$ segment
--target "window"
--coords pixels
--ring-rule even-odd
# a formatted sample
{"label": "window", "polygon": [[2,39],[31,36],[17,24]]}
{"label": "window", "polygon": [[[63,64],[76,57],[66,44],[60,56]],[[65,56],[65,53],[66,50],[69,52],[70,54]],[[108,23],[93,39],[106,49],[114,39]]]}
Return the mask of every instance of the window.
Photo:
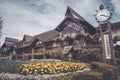
{"label": "window", "polygon": [[80,34],[85,34],[85,32],[83,28],[80,29]]}
{"label": "window", "polygon": [[59,47],[60,45],[60,43],[53,43],[53,47]]}
{"label": "window", "polygon": [[7,51],[9,49],[6,47],[5,46],[4,51]]}
{"label": "window", "polygon": [[106,57],[107,59],[111,59],[111,54],[110,45],[109,38],[109,34],[104,34],[104,39],[105,49]]}
{"label": "window", "polygon": [[65,23],[66,25],[63,31],[63,35],[64,37],[67,36],[75,36],[77,32],[79,32],[81,27],[80,26],[82,25],[72,22],[73,21],[68,21]]}
{"label": "window", "polygon": [[36,43],[37,45],[42,43],[43,42],[39,41]]}
{"label": "window", "polygon": [[55,43],[53,43],[53,47],[56,47],[58,45]]}

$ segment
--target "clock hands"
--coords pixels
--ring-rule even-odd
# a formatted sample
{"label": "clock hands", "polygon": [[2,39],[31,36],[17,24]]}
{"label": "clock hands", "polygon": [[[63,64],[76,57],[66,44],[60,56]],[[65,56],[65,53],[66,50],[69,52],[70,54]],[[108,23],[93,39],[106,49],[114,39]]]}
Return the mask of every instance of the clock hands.
{"label": "clock hands", "polygon": [[101,15],[99,16],[110,17],[106,15],[105,15]]}
{"label": "clock hands", "polygon": [[107,10],[103,9],[104,10],[99,10],[101,11],[97,12],[96,16],[96,20],[100,22],[107,21],[110,17],[111,13]]}

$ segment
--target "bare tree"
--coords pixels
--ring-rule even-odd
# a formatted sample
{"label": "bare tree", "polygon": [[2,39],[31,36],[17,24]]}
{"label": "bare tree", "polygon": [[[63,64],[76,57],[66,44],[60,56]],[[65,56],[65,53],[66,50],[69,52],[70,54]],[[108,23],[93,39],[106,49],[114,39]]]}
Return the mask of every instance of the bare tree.
{"label": "bare tree", "polygon": [[0,44],[1,46],[1,42],[2,32],[3,25],[1,24],[3,24],[3,20],[1,16],[0,18]]}

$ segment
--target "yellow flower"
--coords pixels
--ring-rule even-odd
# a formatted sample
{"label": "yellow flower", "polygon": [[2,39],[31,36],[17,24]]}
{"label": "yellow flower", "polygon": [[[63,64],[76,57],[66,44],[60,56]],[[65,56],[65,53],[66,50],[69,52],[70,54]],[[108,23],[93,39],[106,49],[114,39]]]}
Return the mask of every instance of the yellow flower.
{"label": "yellow flower", "polygon": [[31,74],[32,72],[33,71],[28,72]]}
{"label": "yellow flower", "polygon": [[75,71],[86,68],[89,68],[88,64],[76,62],[40,62],[36,63],[32,62],[34,63],[26,64],[21,65],[20,69],[21,71],[21,73],[26,73],[29,74],[27,73],[32,74],[57,74],[62,72]]}
{"label": "yellow flower", "polygon": [[37,70],[34,71],[37,72]]}

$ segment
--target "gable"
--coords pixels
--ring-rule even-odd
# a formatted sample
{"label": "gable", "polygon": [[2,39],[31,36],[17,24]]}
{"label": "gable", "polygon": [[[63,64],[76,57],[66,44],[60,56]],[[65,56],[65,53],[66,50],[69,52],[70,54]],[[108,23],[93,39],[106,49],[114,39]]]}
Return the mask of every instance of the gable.
{"label": "gable", "polygon": [[7,47],[13,47],[18,41],[19,43],[18,39],[6,37],[5,40],[5,41],[2,46],[2,48]]}
{"label": "gable", "polygon": [[16,43],[20,40],[14,38],[6,37],[5,40],[5,42],[9,42]]}
{"label": "gable", "polygon": [[86,20],[75,11],[71,8],[68,6],[67,10],[65,14],[65,16],[72,17],[78,19],[82,21],[84,21]]}
{"label": "gable", "polygon": [[23,41],[30,42],[30,41],[32,38],[32,36],[26,35],[24,35],[23,40]]}
{"label": "gable", "polygon": [[59,32],[63,31],[66,26],[67,26],[67,22],[70,21],[74,23],[72,24],[76,23],[74,24],[83,25],[80,27],[84,27],[85,31],[92,35],[96,33],[96,29],[90,24],[81,16],[71,8],[69,7],[68,6],[66,13],[65,12],[65,17],[62,21],[56,28],[55,30],[59,31]]}

